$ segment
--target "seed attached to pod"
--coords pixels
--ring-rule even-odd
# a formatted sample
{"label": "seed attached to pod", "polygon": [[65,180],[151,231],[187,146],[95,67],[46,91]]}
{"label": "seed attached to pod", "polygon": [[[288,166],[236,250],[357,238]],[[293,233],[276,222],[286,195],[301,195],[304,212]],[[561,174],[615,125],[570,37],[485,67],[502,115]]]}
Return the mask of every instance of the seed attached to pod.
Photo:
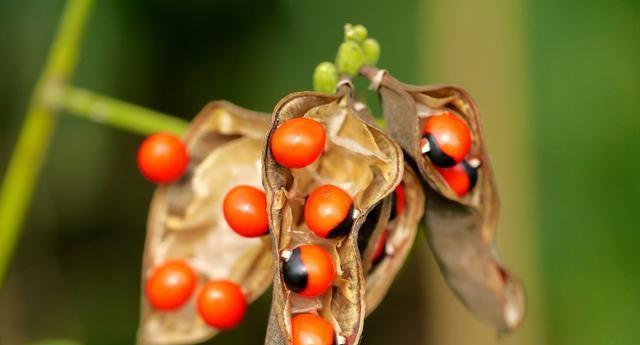
{"label": "seed attached to pod", "polygon": [[264,235],[268,233],[269,226],[268,221],[266,196],[264,192],[254,187],[246,185],[242,185],[232,188],[226,195],[223,202],[223,212],[225,219],[233,231],[244,237],[256,237]]}
{"label": "seed attached to pod", "polygon": [[429,117],[425,123],[422,132],[422,153],[427,155],[433,164],[440,167],[451,167],[461,162],[470,150],[472,141],[470,129],[467,124],[463,119],[451,112],[446,113]]}
{"label": "seed attached to pod", "polygon": [[324,149],[326,134],[324,128],[320,122],[307,118],[295,118],[282,123],[273,133],[270,142],[270,148],[276,162],[286,168],[302,168],[314,162],[322,153]]}
{"label": "seed attached to pod", "polygon": [[225,280],[211,281],[204,285],[199,294],[197,302],[197,309],[199,314],[206,324],[219,330],[226,330],[234,328],[240,324],[244,317],[247,307],[247,301],[241,289],[236,283]]}
{"label": "seed attached to pod", "polygon": [[141,145],[138,152],[138,166],[143,176],[152,182],[160,184],[175,182],[182,177],[187,168],[189,162],[189,158],[187,150],[181,139],[174,135],[166,133],[157,133],[146,138]]}
{"label": "seed attached to pod", "polygon": [[372,261],[374,265],[378,264],[386,255],[385,250],[385,248],[389,232],[388,230],[384,230],[380,237],[380,238],[375,251],[372,258]]}
{"label": "seed attached to pod", "polygon": [[451,168],[437,168],[438,171],[443,177],[447,183],[454,191],[457,195],[461,197],[468,193],[474,187],[477,182],[478,176],[479,161],[475,160],[470,161],[464,161]]}
{"label": "seed attached to pod", "polygon": [[390,216],[389,220],[392,221],[398,216],[402,214],[405,208],[406,198],[404,186],[404,183],[400,183],[396,188],[391,196],[392,204]]}
{"label": "seed attached to pod", "polygon": [[174,310],[179,308],[187,302],[192,294],[196,285],[197,277],[195,273],[188,264],[181,260],[169,261],[156,268],[146,282],[145,287],[145,292],[149,302],[156,309],[166,311]]}
{"label": "seed attached to pod", "polygon": [[307,227],[316,235],[323,238],[334,238],[344,236],[348,234],[353,224],[353,220],[354,208],[353,201],[349,194],[343,190],[333,185],[323,185],[315,189],[309,196],[306,201],[304,209],[304,216]]}
{"label": "seed attached to pod", "polygon": [[318,245],[301,245],[292,251],[290,257],[283,262],[282,267],[283,280],[289,289],[301,295],[308,297],[316,297],[322,295],[331,287],[335,274],[335,268],[331,257],[327,251]]}
{"label": "seed attached to pod", "polygon": [[326,320],[321,317],[311,314],[306,313],[296,315],[291,319],[292,335],[292,345],[335,345],[335,332],[331,324]]}

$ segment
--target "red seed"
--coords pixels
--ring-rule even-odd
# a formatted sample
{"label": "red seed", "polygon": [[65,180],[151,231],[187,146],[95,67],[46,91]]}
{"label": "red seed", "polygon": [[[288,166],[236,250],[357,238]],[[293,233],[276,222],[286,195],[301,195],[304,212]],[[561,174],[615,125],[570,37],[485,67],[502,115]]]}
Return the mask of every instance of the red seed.
{"label": "red seed", "polygon": [[186,170],[189,162],[189,158],[187,150],[182,140],[174,135],[166,133],[157,133],[146,138],[141,145],[138,152],[138,165],[139,169],[145,178],[152,182],[160,184],[175,182],[181,178]]}
{"label": "red seed", "polygon": [[240,324],[245,315],[247,307],[247,301],[241,289],[236,283],[225,280],[211,281],[204,285],[199,294],[197,302],[197,309],[199,314],[206,324],[219,330],[228,330],[234,328]]}
{"label": "red seed", "polygon": [[470,150],[472,141],[471,132],[466,122],[457,115],[451,112],[446,113],[429,117],[425,123],[422,132],[423,136],[429,143],[430,149],[426,152],[433,164],[442,167],[450,167],[461,162]]}
{"label": "red seed", "polygon": [[187,263],[181,260],[169,261],[156,268],[146,282],[145,287],[145,293],[150,303],[155,309],[167,311],[177,309],[187,302],[195,288],[197,277],[195,273]]}
{"label": "red seed", "polygon": [[269,226],[268,221],[266,196],[264,192],[254,187],[245,185],[233,187],[226,195],[223,202],[223,212],[225,219],[233,231],[244,237],[257,237],[267,234]]}
{"label": "red seed", "polygon": [[322,153],[324,149],[326,133],[322,124],[312,119],[306,118],[295,118],[282,123],[273,133],[270,140],[270,148],[274,158],[279,164],[287,168],[302,168],[314,162]]}
{"label": "red seed", "polygon": [[291,319],[292,333],[292,341],[293,345],[333,345],[335,336],[334,330],[330,323],[321,317],[311,314],[298,314]]}
{"label": "red seed", "polygon": [[353,223],[353,201],[349,194],[343,190],[333,185],[323,185],[315,189],[309,196],[306,201],[304,209],[304,216],[307,227],[316,235],[323,238],[333,238],[346,235],[350,230]]}

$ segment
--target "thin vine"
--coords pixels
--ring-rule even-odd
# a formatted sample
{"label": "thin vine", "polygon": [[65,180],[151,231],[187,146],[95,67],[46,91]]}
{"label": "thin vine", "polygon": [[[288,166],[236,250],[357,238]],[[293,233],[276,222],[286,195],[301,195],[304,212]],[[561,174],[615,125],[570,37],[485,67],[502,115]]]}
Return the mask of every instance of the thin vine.
{"label": "thin vine", "polygon": [[149,134],[164,131],[181,134],[187,126],[184,120],[75,87],[69,84],[77,62],[80,46],[88,16],[94,3],[94,0],[68,0],[62,18],[43,70],[34,88],[26,116],[0,190],[0,288],[4,281],[10,261],[16,246],[35,187],[58,121],[58,116],[62,111],[103,124],[117,127],[138,134]]}

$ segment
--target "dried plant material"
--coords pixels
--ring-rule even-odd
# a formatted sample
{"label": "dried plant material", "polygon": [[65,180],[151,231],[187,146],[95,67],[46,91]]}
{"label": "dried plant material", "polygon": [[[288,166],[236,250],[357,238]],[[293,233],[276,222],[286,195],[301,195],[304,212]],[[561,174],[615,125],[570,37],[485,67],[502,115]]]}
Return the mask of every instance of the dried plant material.
{"label": "dried plant material", "polygon": [[[372,219],[377,219],[369,238],[365,251],[361,251],[363,259],[363,266],[367,272],[366,281],[366,316],[374,311],[383,299],[400,269],[403,265],[413,245],[419,225],[424,213],[425,197],[421,182],[411,168],[405,165],[402,182],[404,196],[393,194],[385,199],[379,208],[377,215],[372,211],[365,224]],[[396,207],[398,201],[392,202],[393,198],[404,197],[404,208],[401,212],[394,212],[395,216],[390,221],[391,210]],[[365,226],[363,226],[359,234],[363,238]],[[378,249],[383,251],[375,253]]]}
{"label": "dried plant material", "polygon": [[[272,279],[271,244],[268,237],[254,238],[241,237],[230,229],[222,213],[222,202],[227,191],[239,184],[254,186],[261,189],[262,150],[265,136],[270,124],[270,116],[249,111],[227,102],[212,102],[206,106],[191,124],[185,138],[190,157],[190,166],[183,179],[173,184],[159,187],[152,200],[142,270],[142,289],[141,318],[138,340],[138,344],[191,344],[201,342],[214,336],[218,332],[204,323],[197,313],[195,303],[199,287],[210,279],[229,279],[240,285],[248,301],[253,301],[269,287]],[[197,287],[187,303],[178,310],[166,312],[152,309],[144,293],[144,284],[151,270],[166,261],[175,259],[185,260],[198,274]]]}
{"label": "dried plant material", "polygon": [[[267,140],[271,137],[277,127],[284,122],[293,118],[306,117],[320,122],[326,130],[327,139],[324,152],[313,164],[299,169],[287,169],[277,164],[267,145],[264,154],[263,184],[265,188],[270,209],[270,226],[272,234],[275,271],[272,307],[266,342],[270,345],[291,344],[291,315],[306,312],[316,313],[330,322],[339,336],[349,345],[358,344],[361,335],[365,313],[365,278],[357,245],[358,231],[370,210],[384,198],[392,192],[401,179],[403,167],[402,153],[398,145],[377,128],[361,118],[354,106],[350,85],[342,85],[336,95],[330,96],[308,92],[291,94],[278,103],[274,111],[273,125]],[[281,256],[300,244],[315,244],[323,246],[332,256],[336,270],[336,277],[332,288],[318,298],[307,298],[296,294],[286,288],[281,273]],[[303,212],[305,199],[316,186],[332,184],[346,191],[353,199],[355,208],[353,224],[347,238],[325,239],[314,236],[306,227]]]}
{"label": "dried plant material", "polygon": [[[384,74],[379,80],[379,91],[389,134],[399,143],[426,183],[426,220],[429,242],[441,269],[449,285],[469,308],[478,316],[501,332],[511,331],[520,324],[525,314],[526,304],[522,283],[499,260],[494,243],[494,239],[499,203],[488,155],[486,151],[478,109],[469,95],[462,89],[451,86],[413,86],[400,83],[388,74]],[[453,112],[466,120],[471,131],[472,146],[468,156],[481,162],[478,172],[478,184],[466,195],[459,197],[449,186],[426,156],[421,154],[420,140],[422,127],[427,118],[445,111]],[[381,74],[370,71],[372,76]]]}
{"label": "dried plant material", "polygon": [[372,269],[376,247],[385,230],[387,229],[389,222],[393,205],[393,197],[390,195],[377,204],[369,213],[358,233],[358,248],[361,255],[363,268],[366,276]]}

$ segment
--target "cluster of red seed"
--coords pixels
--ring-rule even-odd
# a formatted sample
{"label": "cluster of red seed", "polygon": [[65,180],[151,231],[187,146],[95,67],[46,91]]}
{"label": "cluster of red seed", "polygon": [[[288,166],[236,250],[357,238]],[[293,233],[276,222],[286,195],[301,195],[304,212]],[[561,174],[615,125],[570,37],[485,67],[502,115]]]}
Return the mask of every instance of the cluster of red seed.
{"label": "cluster of red seed", "polygon": [[[329,252],[319,244],[303,244],[296,247],[282,258],[282,277],[288,289],[304,297],[313,298],[325,294],[331,287],[335,274],[335,266]],[[326,135],[322,124],[310,118],[295,118],[282,123],[273,133],[270,143],[270,150],[276,162],[282,166],[290,169],[306,167],[316,161],[324,151]],[[342,238],[348,234],[353,224],[354,204],[350,195],[345,191],[333,185],[323,185],[314,189],[307,198],[304,207],[304,220],[309,231],[318,237],[328,239]],[[330,322],[317,315],[310,313],[302,313],[291,316],[292,345],[330,345],[336,343],[337,338],[333,327]]]}
{"label": "cluster of red seed", "polygon": [[444,179],[456,194],[461,197],[468,193],[473,188],[477,181],[478,176],[477,171],[481,162],[476,158],[470,159],[467,157],[471,148],[472,142],[471,132],[467,123],[459,115],[448,111],[443,113],[431,116],[426,121],[422,130],[422,137],[421,141],[422,153],[429,157],[430,161],[434,164]]}
{"label": "cluster of red seed", "polygon": [[[149,180],[159,184],[172,183],[182,178],[188,166],[189,161],[188,152],[182,140],[170,134],[158,133],[147,138],[142,144],[138,153],[138,164],[141,172]],[[149,302],[154,309],[162,311],[174,311],[185,305],[196,290],[198,279],[196,272],[183,260],[169,260],[153,270],[146,282],[145,292]],[[234,282],[227,280],[213,280],[201,285],[196,302],[198,312],[203,321],[210,326],[219,330],[227,330],[235,327],[243,320],[247,307],[246,298],[240,286]],[[232,188],[226,195],[223,202],[223,215],[230,228],[242,237],[258,237],[268,233],[267,203],[265,193],[257,188],[245,184]]]}
{"label": "cluster of red seed", "polygon": [[[454,113],[447,112],[427,118],[423,130],[423,153],[427,155],[450,186],[460,196],[465,195],[476,183],[478,164],[472,164],[465,159],[471,147],[471,132],[466,122]],[[306,118],[297,118],[286,121],[275,130],[270,141],[270,149],[277,163],[289,169],[306,167],[316,161],[324,151],[326,135],[324,128],[319,122]],[[304,244],[294,248],[282,264],[283,279],[287,287],[292,291],[306,297],[317,297],[326,293],[331,286],[335,275],[335,267],[330,254],[320,245]],[[308,197],[304,206],[304,219],[308,229],[318,237],[332,239],[347,236],[353,224],[354,206],[352,198],[347,192],[333,185],[323,185],[316,188]],[[161,133],[148,137],[141,145],[138,156],[138,165],[143,175],[151,181],[161,184],[174,182],[181,179],[188,167],[189,159],[187,149],[180,139],[170,134]],[[145,290],[150,303],[156,310],[169,311],[179,309],[190,299],[197,285],[198,277],[192,268],[183,260],[171,260],[156,268],[147,280]],[[247,302],[242,290],[236,283],[224,280],[206,282],[200,289],[197,300],[197,311],[208,325],[221,330],[233,328],[241,322],[246,311]],[[223,214],[230,228],[243,237],[258,237],[268,233],[267,203],[265,193],[253,186],[242,185],[232,188],[226,195],[223,202]],[[328,345],[334,343],[336,338],[333,326],[326,320],[309,312],[292,316],[292,339],[294,345]],[[395,189],[391,220],[403,212],[405,205],[404,188],[402,184]],[[384,249],[389,230],[382,234],[373,257],[374,263],[384,257]]]}
{"label": "cluster of red seed", "polygon": [[[145,292],[149,302],[154,309],[167,312],[177,310],[187,303],[196,289],[198,278],[196,273],[184,260],[170,260],[155,268],[147,280],[145,286]],[[235,327],[243,320],[247,305],[246,299],[240,287],[233,282],[226,280],[214,280],[206,283],[199,290],[196,303],[198,313],[205,323],[219,330],[227,330]]]}

